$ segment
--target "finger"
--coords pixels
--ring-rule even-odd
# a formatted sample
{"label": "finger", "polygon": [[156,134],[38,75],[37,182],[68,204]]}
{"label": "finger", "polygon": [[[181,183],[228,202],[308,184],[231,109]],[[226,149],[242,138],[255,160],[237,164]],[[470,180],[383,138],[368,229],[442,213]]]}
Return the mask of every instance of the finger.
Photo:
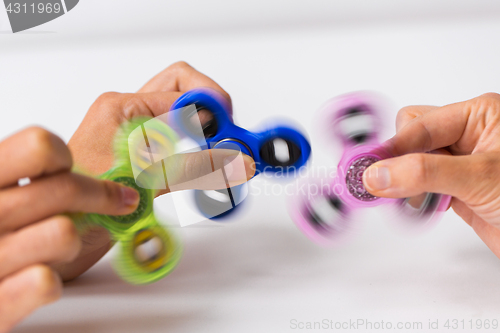
{"label": "finger", "polygon": [[21,269],[38,263],[53,264],[70,262],[76,258],[80,251],[81,247],[81,241],[73,221],[69,217],[63,216],[55,216],[3,236],[0,240],[0,261],[2,264],[0,267],[0,279]]}
{"label": "finger", "polygon": [[155,117],[163,114],[169,111],[172,104],[183,94],[180,92],[161,92],[157,91],[158,92],[129,94],[121,94],[122,99],[120,108],[122,109],[126,119],[131,119],[137,116],[148,116]]}
{"label": "finger", "polygon": [[119,124],[126,120],[139,116],[143,116],[154,117],[168,112],[171,106],[183,93],[178,92],[155,91],[146,93],[128,93],[106,92],[99,96],[90,108],[87,118],[92,118],[93,122],[100,119],[109,121],[110,117]]}
{"label": "finger", "polygon": [[[131,119],[138,116],[145,116],[157,117],[169,111],[172,105],[182,94],[181,92],[151,92],[153,93],[122,94],[121,108],[126,119]],[[198,117],[197,119],[202,127],[210,120],[213,119],[213,114],[205,109],[198,110]]]}
{"label": "finger", "polygon": [[165,159],[165,167],[168,184],[170,191],[177,191],[189,189],[210,190],[221,189],[240,185],[252,178],[256,170],[254,161],[251,157],[236,150],[224,149],[212,149],[194,153],[178,154]]}
{"label": "finger", "polygon": [[438,108],[435,106],[422,105],[418,106],[408,106],[401,109],[398,113],[396,119],[396,131],[399,132],[399,130],[405,126],[411,121],[416,118],[425,114]]}
{"label": "finger", "polygon": [[149,92],[164,91],[185,92],[198,87],[209,87],[221,93],[230,101],[230,97],[228,93],[217,84],[217,83],[207,76],[199,72],[188,64],[186,62],[180,61],[168,67],[153,78],[142,87],[138,92],[140,93]]}
{"label": "finger", "polygon": [[59,277],[48,266],[42,265],[33,265],[9,276],[0,282],[0,332],[5,333],[11,330],[15,325],[39,307],[53,302],[60,298],[62,291],[62,285]]}
{"label": "finger", "polygon": [[489,223],[475,215],[472,221],[472,227],[476,233],[481,239],[496,256],[500,258],[500,242],[497,240],[500,239],[500,230],[498,225],[493,225]]}
{"label": "finger", "polygon": [[[426,192],[416,196],[408,198],[408,204],[413,207],[417,209],[421,207],[424,202],[428,197],[428,193]],[[448,155],[450,157],[451,153],[445,149],[439,149],[432,152],[434,154]],[[445,209],[448,210],[451,206],[451,200],[449,204],[449,206]]]}
{"label": "finger", "polygon": [[96,225],[92,225],[87,228],[84,233],[80,235],[83,246],[76,259],[68,263],[63,263],[51,265],[54,270],[59,273],[63,281],[67,281],[72,280],[79,276],[89,269],[109,251],[114,244],[107,229]]}
{"label": "finger", "polygon": [[69,150],[60,138],[44,129],[39,127],[31,127],[15,134],[0,143],[0,155],[2,158],[0,165],[0,188],[15,185],[20,178],[28,177],[34,179],[46,175],[70,169],[72,165],[72,158]]}
{"label": "finger", "polygon": [[473,211],[462,201],[461,201],[456,198],[452,198],[452,206],[455,212],[467,223],[471,226],[476,233],[483,241],[492,251],[496,255],[500,258],[500,244],[497,239],[500,239],[500,229],[498,224],[494,225],[489,223],[480,217]]}
{"label": "finger", "polygon": [[487,191],[492,185],[491,175],[498,162],[492,160],[488,155],[458,156],[431,154],[410,154],[380,161],[367,168],[363,175],[363,181],[367,190],[375,196],[397,198],[412,197],[427,192],[440,193],[456,197],[467,202],[471,202],[471,198],[479,197],[478,194],[483,191]]}
{"label": "finger", "polygon": [[457,142],[461,137],[465,129],[470,111],[466,106],[466,102],[453,104],[435,109],[411,120],[402,128],[398,132],[388,143],[388,147],[393,155],[398,156],[410,153],[425,152],[449,146]]}
{"label": "finger", "polygon": [[124,215],[132,213],[136,208],[139,201],[139,194],[135,190],[110,181],[103,181],[72,173],[64,173],[40,179],[27,186],[13,188],[0,192],[0,232],[5,231],[15,230],[33,222],[63,213],[80,212],[96,213],[110,215]]}
{"label": "finger", "polygon": [[462,201],[457,198],[452,198],[451,202],[450,203],[453,208],[453,209],[457,215],[461,217],[464,221],[472,227],[472,220],[474,219],[475,213]]}
{"label": "finger", "polygon": [[112,167],[114,155],[113,152],[113,144],[115,137],[117,128],[126,121],[139,116],[156,117],[169,111],[171,106],[182,94],[178,92],[157,92],[149,93],[125,94],[113,92],[108,92],[103,94],[94,102],[86,116],[69,142],[68,145],[73,152],[75,157],[75,164],[79,166],[85,166],[86,171],[96,175],[104,172]]}
{"label": "finger", "polygon": [[467,101],[448,105],[430,111],[412,120],[405,126],[391,139],[386,144],[392,154],[397,156],[409,153],[425,152],[449,146],[451,152],[455,155],[461,155],[488,150],[500,150],[500,142],[495,131],[491,129],[500,124],[500,94],[488,93]]}

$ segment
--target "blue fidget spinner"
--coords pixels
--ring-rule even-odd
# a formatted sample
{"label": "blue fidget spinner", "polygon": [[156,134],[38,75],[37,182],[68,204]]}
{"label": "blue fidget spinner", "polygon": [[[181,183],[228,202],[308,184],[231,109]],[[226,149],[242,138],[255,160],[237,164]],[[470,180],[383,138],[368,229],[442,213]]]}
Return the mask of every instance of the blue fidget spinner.
{"label": "blue fidget spinner", "polygon": [[[232,149],[239,150],[253,158],[256,166],[256,175],[265,172],[292,174],[306,163],[311,153],[311,148],[306,138],[298,130],[285,126],[277,126],[262,132],[251,132],[234,124],[231,115],[231,106],[225,97],[216,91],[208,88],[199,88],[188,91],[176,100],[170,109],[175,111],[174,117],[176,124],[183,133],[197,142],[202,149]],[[244,184],[226,189],[214,191],[220,193],[216,196],[210,195],[205,191],[195,190],[195,201],[202,214],[209,218],[222,217],[233,211],[243,200],[246,194],[243,188]],[[211,119],[201,125],[191,120],[197,115],[200,110],[206,110],[212,115]]]}

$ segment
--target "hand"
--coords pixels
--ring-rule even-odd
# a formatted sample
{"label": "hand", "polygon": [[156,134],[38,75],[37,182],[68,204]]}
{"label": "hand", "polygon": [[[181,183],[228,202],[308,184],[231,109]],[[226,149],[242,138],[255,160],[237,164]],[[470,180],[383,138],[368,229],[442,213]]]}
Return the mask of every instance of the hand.
{"label": "hand", "polygon": [[[42,128],[33,127],[22,131],[0,142],[0,156],[3,161],[0,166],[0,332],[7,332],[18,322],[38,307],[58,299],[61,292],[60,276],[53,271],[52,265],[69,262],[76,258],[81,249],[81,240],[70,218],[59,214],[75,212],[90,212],[114,215],[129,214],[135,210],[139,201],[139,194],[134,190],[109,181],[102,181],[71,173],[72,161],[71,153],[62,140]],[[18,180],[29,176],[31,183],[23,187],[18,186]]]}
{"label": "hand", "polygon": [[[230,97],[219,85],[184,62],[179,62],[170,66],[160,73],[143,86],[137,93],[123,93],[108,92],[100,96],[91,107],[81,124],[68,144],[77,167],[93,175],[98,175],[108,170],[113,165],[113,140],[117,129],[124,122],[136,116],[146,116],[155,117],[168,111],[173,103],[186,91],[199,87],[208,87],[216,90],[224,95],[230,102]],[[57,270],[65,281],[76,277],[83,273],[102,257],[111,248],[111,241],[108,232],[103,228],[96,227],[82,236],[82,248],[76,259],[71,263],[58,266]],[[207,150],[196,153],[182,155],[182,160],[176,161],[176,168],[182,170],[181,175],[177,181],[182,184],[168,184],[171,190],[179,190],[193,188],[193,180],[207,174],[207,166],[216,165],[224,165],[224,158],[235,155],[235,151],[217,149],[212,151]],[[246,169],[235,172],[230,182],[230,186],[239,185],[252,177],[255,171],[255,167],[252,159],[245,155],[243,161]],[[209,177],[203,177],[205,182],[197,180],[195,185],[202,189],[214,189],[225,188],[226,184],[214,184]],[[210,114],[200,112],[199,116],[202,124],[210,119]]]}
{"label": "hand", "polygon": [[[375,163],[364,174],[364,184],[368,191],[376,196],[396,198],[411,197],[427,192],[441,193],[453,196],[451,206],[457,214],[465,220],[493,252],[500,258],[500,94],[489,93],[467,101],[442,107],[426,106],[412,106],[403,108],[398,114],[396,123],[397,134],[385,144],[395,157]],[[446,154],[421,154],[438,150]]]}

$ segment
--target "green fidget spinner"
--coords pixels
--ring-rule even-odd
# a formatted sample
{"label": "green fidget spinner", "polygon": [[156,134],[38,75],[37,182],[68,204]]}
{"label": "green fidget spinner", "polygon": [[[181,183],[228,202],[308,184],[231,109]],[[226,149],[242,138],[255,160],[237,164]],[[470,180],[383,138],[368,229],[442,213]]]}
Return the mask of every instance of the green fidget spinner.
{"label": "green fidget spinner", "polygon": [[140,202],[137,208],[133,213],[123,216],[115,216],[95,214],[88,214],[74,219],[77,226],[81,227],[87,224],[95,224],[106,228],[119,247],[119,253],[114,262],[114,267],[117,273],[126,281],[133,284],[145,284],[154,282],[164,277],[172,271],[180,260],[182,250],[180,242],[174,237],[172,233],[158,222],[153,211],[153,202],[155,195],[159,189],[169,189],[166,179],[164,159],[174,153],[175,142],[179,141],[174,131],[167,125],[160,120],[148,118],[137,118],[121,126],[115,138],[114,145],[115,162],[112,168],[97,178],[113,181],[135,189],[140,194]]}

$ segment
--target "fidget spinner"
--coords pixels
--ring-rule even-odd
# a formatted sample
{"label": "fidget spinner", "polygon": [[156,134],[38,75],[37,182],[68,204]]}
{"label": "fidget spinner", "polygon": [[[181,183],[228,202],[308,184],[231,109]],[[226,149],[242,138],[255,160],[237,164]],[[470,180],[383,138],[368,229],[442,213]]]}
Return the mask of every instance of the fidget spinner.
{"label": "fidget spinner", "polygon": [[114,148],[115,160],[112,168],[97,178],[113,181],[135,189],[140,194],[140,201],[137,208],[133,213],[123,216],[115,216],[95,214],[72,216],[78,228],[84,228],[91,224],[102,226],[109,231],[113,240],[118,243],[119,249],[118,256],[114,258],[114,267],[116,272],[126,281],[133,284],[142,284],[151,283],[162,278],[171,272],[180,260],[181,252],[181,245],[171,232],[159,223],[153,212],[153,201],[157,190],[165,187],[165,179],[158,178],[157,167],[158,163],[153,163],[154,156],[163,155],[171,155],[177,138],[175,133],[164,123],[155,119],[135,119],[120,128],[114,142]]}
{"label": "fidget spinner", "polygon": [[[263,172],[291,174],[306,163],[311,153],[310,145],[304,136],[297,130],[287,126],[276,126],[261,132],[251,132],[234,124],[231,114],[231,105],[226,98],[214,90],[207,88],[200,88],[186,92],[170,107],[173,111],[176,124],[179,128],[178,132],[182,133],[194,140],[203,149],[234,149],[252,157],[256,166],[256,175]],[[215,191],[220,195],[215,196],[208,191],[195,190],[195,202],[200,212],[208,218],[222,217],[233,211],[246,197],[245,184]],[[208,112],[210,119],[202,124],[197,116],[201,110]]]}
{"label": "fidget spinner", "polygon": [[396,199],[376,197],[371,194],[364,188],[362,177],[366,169],[375,162],[392,157],[379,140],[382,124],[381,110],[379,109],[380,101],[375,95],[357,92],[345,95],[331,100],[326,104],[321,113],[321,125],[328,138],[339,142],[344,150],[333,179],[309,179],[304,183],[309,191],[298,191],[299,195],[292,199],[290,209],[292,217],[301,231],[308,237],[319,244],[328,245],[339,241],[352,230],[355,213],[362,208],[368,208],[378,206],[383,206],[400,219],[415,227],[426,226],[438,220],[441,214],[448,208],[451,198],[450,196],[434,193],[425,193],[419,196],[405,199]]}

